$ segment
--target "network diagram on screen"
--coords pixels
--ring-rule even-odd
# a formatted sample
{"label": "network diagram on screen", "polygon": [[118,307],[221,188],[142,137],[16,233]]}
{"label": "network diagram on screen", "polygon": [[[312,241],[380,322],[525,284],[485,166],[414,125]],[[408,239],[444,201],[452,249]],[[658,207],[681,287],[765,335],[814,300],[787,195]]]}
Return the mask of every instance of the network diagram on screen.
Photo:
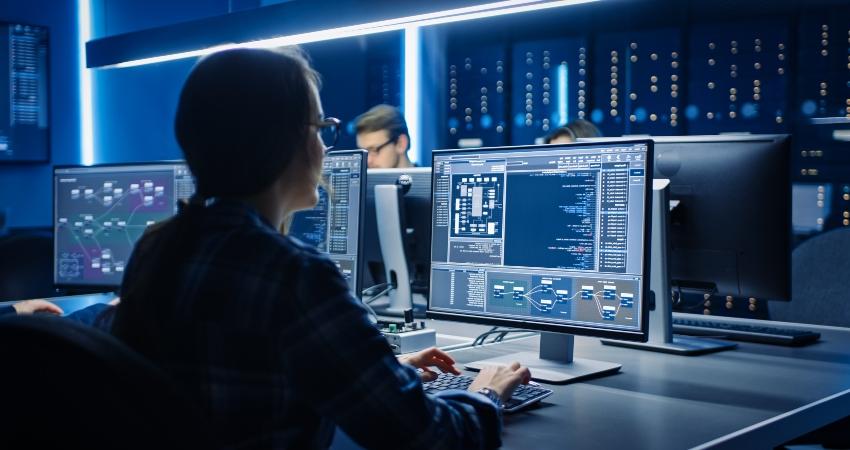
{"label": "network diagram on screen", "polygon": [[508,319],[626,329],[639,329],[644,237],[644,204],[646,200],[646,144],[620,145],[614,146],[585,147],[492,149],[438,153],[434,159],[431,310]]}
{"label": "network diagram on screen", "polygon": [[188,167],[181,165],[139,165],[57,169],[55,176],[55,282],[59,284],[77,284],[111,286],[119,285],[135,244],[147,227],[173,216],[177,211],[177,200],[190,198],[195,189]]}

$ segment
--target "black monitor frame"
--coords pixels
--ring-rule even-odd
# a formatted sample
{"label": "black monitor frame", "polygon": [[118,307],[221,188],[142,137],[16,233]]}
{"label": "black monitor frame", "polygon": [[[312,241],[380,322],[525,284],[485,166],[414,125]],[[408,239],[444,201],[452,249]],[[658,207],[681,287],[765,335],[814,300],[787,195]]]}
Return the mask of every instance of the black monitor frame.
{"label": "black monitor frame", "polygon": [[120,288],[120,284],[93,284],[85,283],[81,284],[57,282],[57,238],[56,233],[57,211],[57,203],[56,194],[58,186],[57,183],[57,171],[71,169],[105,168],[133,166],[183,165],[189,168],[185,160],[161,160],[159,161],[127,162],[117,163],[108,163],[89,165],[54,165],[52,173],[52,194],[53,198],[51,215],[52,219],[51,229],[53,233],[53,277],[54,287],[57,291],[61,290],[65,293],[88,293],[116,291]]}
{"label": "black monitor frame", "polygon": [[[514,151],[519,152],[563,149],[568,148],[577,149],[596,148],[608,144],[626,145],[645,144],[647,149],[646,169],[644,175],[645,195],[644,204],[643,264],[640,310],[640,330],[632,331],[598,328],[568,324],[556,324],[528,320],[488,317],[472,314],[430,310],[433,293],[429,296],[427,314],[429,318],[497,326],[512,327],[546,332],[588,336],[643,342],[648,339],[648,315],[651,296],[650,285],[650,257],[652,182],[654,155],[654,142],[648,139],[625,139],[623,140],[608,140],[604,142],[538,145],[435,150],[432,154],[432,169],[437,156],[448,154],[457,154],[461,155],[471,153]],[[432,221],[434,206],[433,190],[436,179],[436,171],[432,171]],[[432,276],[431,282],[432,288],[434,280]],[[433,251],[431,260],[433,263]]]}
{"label": "black monitor frame", "polygon": [[[669,237],[670,247],[670,274],[672,287],[699,291],[701,282],[713,284],[717,294],[775,300],[791,300],[791,189],[790,176],[791,153],[788,135],[718,135],[704,136],[656,137],[655,175],[671,179],[670,200],[688,196],[687,187],[694,184],[692,177],[695,173],[704,174],[710,171],[717,179],[714,187],[701,190],[717,201],[710,204],[728,203],[728,207],[700,220],[695,217],[707,211],[689,211],[685,201],[672,211]],[[726,279],[719,275],[723,267],[695,264],[704,258],[695,257],[697,239],[706,238],[705,234],[683,235],[695,229],[680,222],[689,220],[708,224],[710,244],[703,248],[735,252],[735,272]],[[700,168],[686,173],[683,155],[681,172],[665,169],[668,163],[666,158],[672,151],[692,153],[692,165]],[[722,155],[711,151],[700,151],[702,145],[716,146],[728,143],[740,151],[724,151]],[[737,229],[723,226],[730,221],[714,217],[751,218],[735,221]],[[718,279],[706,279],[709,273],[715,273]],[[741,166],[741,164],[758,160],[756,165]],[[683,263],[689,267],[689,274],[683,273]],[[763,214],[772,211],[777,216]],[[729,178],[722,179],[723,174],[729,174]],[[706,229],[698,223],[698,230]],[[734,183],[736,178],[743,182]]]}

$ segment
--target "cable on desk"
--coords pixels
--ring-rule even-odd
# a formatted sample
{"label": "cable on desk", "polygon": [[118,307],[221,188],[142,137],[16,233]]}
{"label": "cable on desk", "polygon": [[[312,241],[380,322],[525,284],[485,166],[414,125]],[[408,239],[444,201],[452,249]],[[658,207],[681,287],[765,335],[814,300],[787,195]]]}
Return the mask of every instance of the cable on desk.
{"label": "cable on desk", "polygon": [[373,302],[377,299],[389,293],[393,288],[393,286],[388,286],[382,291],[376,294],[364,301],[365,304],[369,304]]}
{"label": "cable on desk", "polygon": [[490,330],[481,334],[474,339],[472,343],[472,346],[480,345],[484,343],[484,339],[491,334],[498,331],[499,327],[497,326],[493,326]]}
{"label": "cable on desk", "polygon": [[390,284],[388,283],[380,283],[375,285],[374,285],[364,289],[361,291],[361,295],[364,296],[373,296],[375,292],[379,291],[378,290],[386,288]]}

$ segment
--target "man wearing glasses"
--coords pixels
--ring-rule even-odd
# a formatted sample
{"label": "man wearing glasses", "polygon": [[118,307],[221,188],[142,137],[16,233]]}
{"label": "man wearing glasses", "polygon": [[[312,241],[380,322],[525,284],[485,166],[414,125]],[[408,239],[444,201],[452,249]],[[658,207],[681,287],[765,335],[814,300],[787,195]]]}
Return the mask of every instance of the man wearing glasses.
{"label": "man wearing glasses", "polygon": [[355,120],[357,146],[368,151],[368,168],[406,168],[415,166],[406,155],[410,145],[410,139],[406,122],[403,115],[396,107],[384,104],[374,106]]}

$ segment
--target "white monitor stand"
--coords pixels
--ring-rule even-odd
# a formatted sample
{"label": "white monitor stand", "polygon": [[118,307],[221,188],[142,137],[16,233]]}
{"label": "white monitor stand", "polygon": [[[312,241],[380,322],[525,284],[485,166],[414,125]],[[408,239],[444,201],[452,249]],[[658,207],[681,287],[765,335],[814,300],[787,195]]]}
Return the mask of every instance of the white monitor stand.
{"label": "white monitor stand", "polygon": [[679,336],[672,336],[672,305],[669,272],[669,247],[667,243],[670,211],[669,194],[669,179],[654,179],[653,187],[650,285],[655,297],[655,308],[649,313],[649,322],[648,341],[644,343],[603,339],[602,344],[684,355],[697,355],[735,348],[737,344],[708,339]]}
{"label": "white monitor stand", "polygon": [[403,316],[405,310],[414,308],[414,304],[402,230],[402,218],[401,204],[403,195],[401,187],[397,185],[375,185],[375,205],[378,235],[387,283],[393,287],[388,293],[389,305],[385,308],[376,307],[376,312],[381,315]]}

